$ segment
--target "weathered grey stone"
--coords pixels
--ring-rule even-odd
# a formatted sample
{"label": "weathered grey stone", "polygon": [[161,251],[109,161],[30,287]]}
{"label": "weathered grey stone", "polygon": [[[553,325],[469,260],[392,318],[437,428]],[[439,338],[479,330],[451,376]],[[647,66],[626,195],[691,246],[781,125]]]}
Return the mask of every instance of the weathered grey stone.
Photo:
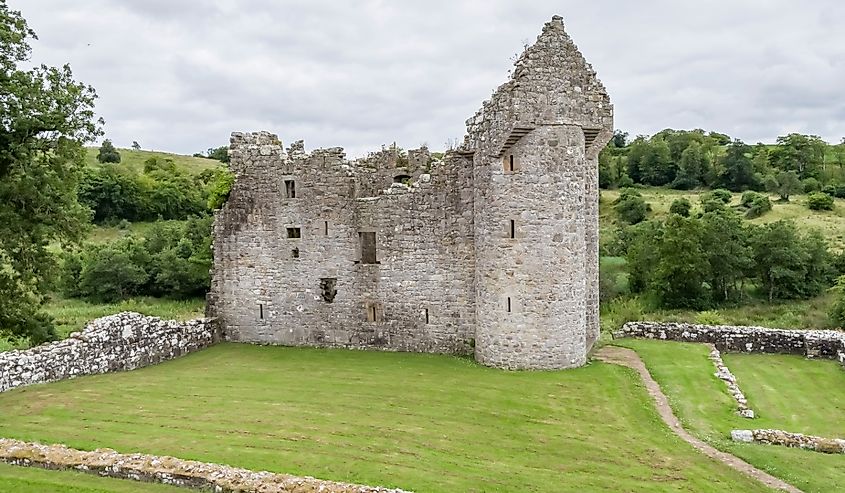
{"label": "weathered grey stone", "polygon": [[748,443],[756,443],[806,449],[824,453],[839,454],[845,454],[845,440],[836,438],[827,438],[797,433],[792,433],[780,430],[768,429],[756,429],[754,430],[732,430],[731,437],[733,441]]}
{"label": "weathered grey stone", "polygon": [[[564,30],[562,19],[554,17],[517,61],[511,79],[501,86],[467,124],[467,134],[461,146],[438,161],[424,147],[401,156],[393,146],[351,162],[338,147],[306,153],[300,140],[285,151],[276,136],[266,132],[232,134],[230,156],[236,180],[227,203],[215,216],[213,281],[208,298],[208,315],[216,317],[228,339],[243,342],[475,354],[477,360],[487,365],[517,369],[549,369],[581,366],[598,336],[598,153],[613,133],[613,112],[607,92]],[[368,263],[361,250],[370,237],[360,233],[375,233],[376,263]]]}
{"label": "weathered grey stone", "polygon": [[714,375],[721,380],[725,382],[732,397],[736,400],[738,408],[738,414],[746,418],[753,419],[755,416],[754,412],[748,405],[747,399],[739,386],[736,378],[724,362],[719,351],[716,347],[711,345],[711,349],[709,357],[714,364],[717,370]]}
{"label": "weathered grey stone", "polygon": [[28,350],[0,352],[0,392],[27,385],[56,381],[86,375],[135,369],[169,360],[204,348],[214,343],[216,338],[212,324],[206,319],[181,322],[144,316],[138,313],[126,312],[94,320],[88,324],[82,332],[73,333],[69,339],[42,345]]}

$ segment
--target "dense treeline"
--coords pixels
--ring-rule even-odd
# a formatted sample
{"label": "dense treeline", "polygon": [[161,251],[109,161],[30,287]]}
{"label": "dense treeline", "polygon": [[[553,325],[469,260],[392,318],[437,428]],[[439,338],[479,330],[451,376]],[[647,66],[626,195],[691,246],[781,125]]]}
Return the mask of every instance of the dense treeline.
{"label": "dense treeline", "polygon": [[98,302],[110,302],[134,296],[143,295],[178,298],[185,298],[204,295],[210,284],[209,272],[211,265],[211,216],[205,216],[182,222],[156,222],[143,237],[131,236],[103,244],[86,244],[80,250],[64,252],[59,283],[59,288],[65,296],[83,298]]}
{"label": "dense treeline", "polygon": [[625,133],[618,132],[599,156],[599,181],[602,188],[628,187],[638,184],[686,190],[704,187],[711,188],[723,188],[736,192],[750,190],[777,193],[785,201],[791,194],[805,192],[822,192],[835,197],[845,197],[845,141],[833,147],[817,136],[794,133],[779,137],[775,145],[759,144],[752,146],[721,133],[694,130],[690,131],[666,129],[650,137],[639,136],[629,143]]}
{"label": "dense treeline", "polygon": [[114,165],[87,168],[83,171],[78,190],[79,202],[91,209],[94,223],[115,223],[123,219],[130,222],[178,219],[183,220],[195,215],[203,214],[221,204],[221,194],[225,197],[232,180],[231,174],[224,168],[207,170],[195,176],[177,168],[172,160],[151,158],[144,163],[143,172],[139,173],[127,168]]}

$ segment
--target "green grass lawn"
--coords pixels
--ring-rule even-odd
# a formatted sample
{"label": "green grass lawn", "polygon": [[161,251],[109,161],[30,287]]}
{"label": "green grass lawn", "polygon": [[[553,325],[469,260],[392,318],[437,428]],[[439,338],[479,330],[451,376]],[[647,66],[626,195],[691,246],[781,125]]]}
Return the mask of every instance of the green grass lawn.
{"label": "green grass lawn", "polygon": [[16,467],[0,463],[0,491],[7,493],[133,493],[137,492],[148,493],[186,493],[185,489],[156,484],[151,484],[100,477],[72,471],[51,471],[34,468]]}
{"label": "green grass lawn", "polygon": [[726,354],[724,358],[759,417],[753,420],[742,418],[735,414],[736,404],[727,392],[724,383],[712,376],[715,370],[705,345],[650,340],[618,340],[613,343],[635,349],[669,398],[675,412],[688,430],[721,449],[734,454],[807,492],[832,492],[839,485],[845,484],[845,457],[782,447],[733,443],[729,437],[730,429],[774,428],[833,437],[845,437],[845,372],[834,361],[818,360],[808,361],[798,356]]}
{"label": "green grass lawn", "polygon": [[[169,159],[173,160],[176,166],[193,174],[197,174],[205,170],[221,166],[220,162],[215,160],[163,152],[154,151],[125,149],[122,148],[117,150],[121,156],[121,165],[124,165],[140,173],[143,169],[144,161],[152,157],[159,159]],[[98,153],[98,147],[88,147],[86,150],[86,164],[90,166],[101,166],[96,157]]]}
{"label": "green grass lawn", "polygon": [[83,449],[110,447],[122,452],[144,452],[359,483],[401,487],[420,492],[462,492],[725,491],[762,492],[764,487],[703,456],[672,434],[660,421],[637,376],[619,366],[596,363],[580,369],[557,372],[507,372],[482,367],[466,359],[436,355],[307,349],[224,344],[168,363],[131,372],[94,376],[0,393],[0,436],[43,442],[57,442]]}

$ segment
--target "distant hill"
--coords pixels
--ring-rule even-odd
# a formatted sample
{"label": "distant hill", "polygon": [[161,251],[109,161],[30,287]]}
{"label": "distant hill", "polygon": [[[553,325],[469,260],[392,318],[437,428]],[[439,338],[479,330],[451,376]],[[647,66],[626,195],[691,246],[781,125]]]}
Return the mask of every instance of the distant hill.
{"label": "distant hill", "polygon": [[[118,150],[121,156],[121,165],[139,172],[143,171],[144,161],[152,157],[159,159],[172,159],[178,168],[183,169],[194,174],[198,174],[205,170],[217,167],[223,165],[219,161],[205,158],[201,158],[164,152],[128,149],[120,148]],[[87,147],[86,164],[93,166],[102,166],[97,160],[98,147]]]}

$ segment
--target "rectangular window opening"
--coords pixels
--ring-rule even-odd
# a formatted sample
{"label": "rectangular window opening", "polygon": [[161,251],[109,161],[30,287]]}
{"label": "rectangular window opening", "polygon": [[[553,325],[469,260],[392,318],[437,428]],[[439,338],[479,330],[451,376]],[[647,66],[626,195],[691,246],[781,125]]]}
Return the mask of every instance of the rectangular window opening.
{"label": "rectangular window opening", "polygon": [[511,219],[509,223],[509,235],[511,239],[515,239],[515,220]]}
{"label": "rectangular window opening", "polygon": [[285,194],[286,198],[296,198],[296,189],[294,180],[284,180],[285,188]]}
{"label": "rectangular window opening", "polygon": [[429,324],[429,309],[427,308],[424,309],[424,313],[425,323],[428,324]]}
{"label": "rectangular window opening", "polygon": [[511,297],[507,297],[507,312],[510,313],[512,312],[512,306]]}
{"label": "rectangular window opening", "polygon": [[368,302],[366,305],[366,313],[368,322],[377,322],[381,321],[380,318],[379,306],[378,303],[372,302]]}
{"label": "rectangular window opening", "polygon": [[509,171],[512,172],[514,171],[514,157],[515,156],[511,155],[509,157]]}
{"label": "rectangular window opening", "polygon": [[292,258],[297,259],[300,257],[300,253],[299,248],[295,248],[291,250],[291,252]]}
{"label": "rectangular window opening", "polygon": [[287,238],[293,239],[297,239],[301,238],[301,232],[300,228],[290,227],[291,228],[287,228]]}
{"label": "rectangular window opening", "polygon": [[263,304],[259,304],[259,316],[260,320],[263,320],[264,318],[264,313]]}
{"label": "rectangular window opening", "polygon": [[324,302],[329,303],[333,303],[337,293],[336,287],[337,279],[335,278],[321,278],[320,283],[320,287],[322,294],[322,298]]}
{"label": "rectangular window opening", "polygon": [[359,236],[361,251],[361,263],[366,264],[377,264],[376,245],[376,232],[360,232]]}
{"label": "rectangular window opening", "polygon": [[328,236],[329,232],[329,223],[328,221],[324,221],[324,235],[327,236]]}

